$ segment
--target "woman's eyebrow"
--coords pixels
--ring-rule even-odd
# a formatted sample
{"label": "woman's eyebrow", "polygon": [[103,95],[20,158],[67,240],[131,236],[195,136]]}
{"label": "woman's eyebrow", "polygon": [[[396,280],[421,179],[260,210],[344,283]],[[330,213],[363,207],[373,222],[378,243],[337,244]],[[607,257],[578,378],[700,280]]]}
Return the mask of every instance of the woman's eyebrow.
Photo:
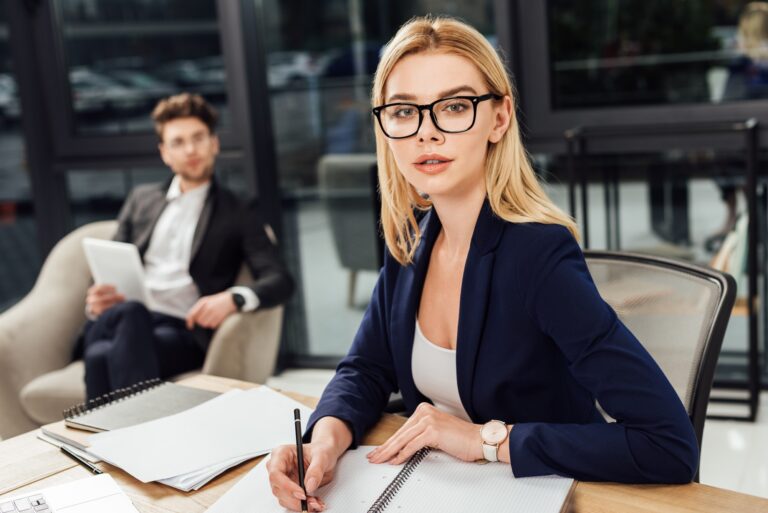
{"label": "woman's eyebrow", "polygon": [[477,91],[469,85],[463,85],[461,86],[444,91],[439,94],[439,98],[443,98],[452,96],[456,95],[461,92],[469,92],[477,96]]}
{"label": "woman's eyebrow", "polygon": [[[474,88],[468,85],[463,85],[441,92],[438,96],[438,98],[443,98],[453,96],[461,92],[469,92],[476,95],[477,93]],[[403,93],[399,93],[393,95],[388,98],[386,102],[390,103],[394,101],[415,101],[416,97],[413,95]]]}

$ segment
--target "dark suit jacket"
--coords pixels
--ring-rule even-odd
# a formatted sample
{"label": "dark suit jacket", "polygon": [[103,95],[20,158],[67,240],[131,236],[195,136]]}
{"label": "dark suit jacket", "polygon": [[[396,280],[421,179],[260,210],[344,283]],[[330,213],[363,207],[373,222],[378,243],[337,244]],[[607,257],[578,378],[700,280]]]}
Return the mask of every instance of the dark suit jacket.
{"label": "dark suit jacket", "polygon": [[[466,262],[461,291],[457,352],[457,381],[462,404],[475,424],[497,419],[514,424],[510,437],[511,466],[515,476],[558,474],[580,479],[628,482],[690,482],[698,467],[698,447],[692,425],[680,400],[656,363],[598,294],[577,243],[563,226],[531,223],[512,224],[497,218],[486,202],[478,218]],[[355,447],[368,429],[376,423],[392,392],[400,390],[409,414],[427,398],[420,394],[413,381],[411,362],[416,314],[433,244],[442,226],[434,210],[422,220],[423,236],[412,265],[400,266],[389,254],[360,327],[347,356],[340,363],[309,422],[305,438],[309,440],[316,420],[329,415],[345,420],[352,429]],[[595,399],[618,423],[606,423],[596,409]]]}
{"label": "dark suit jacket", "polygon": [[[243,263],[247,265],[254,279],[249,285],[259,298],[260,307],[271,307],[285,302],[291,295],[293,288],[293,281],[280,259],[274,246],[266,235],[263,222],[254,204],[247,204],[229,190],[219,186],[214,177],[194,233],[189,273],[203,296],[214,294],[225,290],[234,284]],[[166,196],[170,181],[164,183],[138,186],[131,193],[119,214],[119,226],[113,240],[132,243],[137,246],[142,258],[147,250],[156,224],[167,203]],[[201,339],[207,344],[211,330],[199,330],[205,332]]]}

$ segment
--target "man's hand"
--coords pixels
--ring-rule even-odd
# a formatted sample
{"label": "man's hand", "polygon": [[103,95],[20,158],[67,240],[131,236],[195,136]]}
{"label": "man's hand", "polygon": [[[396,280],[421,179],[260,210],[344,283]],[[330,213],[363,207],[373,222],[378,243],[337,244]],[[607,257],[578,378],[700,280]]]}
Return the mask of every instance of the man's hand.
{"label": "man's hand", "polygon": [[86,303],[88,310],[91,314],[98,317],[105,311],[115,305],[125,301],[125,297],[121,294],[119,294],[114,286],[106,284],[98,284],[90,287],[87,292]]}
{"label": "man's hand", "polygon": [[236,312],[237,308],[230,292],[225,291],[220,293],[208,296],[201,297],[190,310],[186,317],[186,322],[187,328],[191,330],[196,324],[204,328],[215,329],[231,314]]}

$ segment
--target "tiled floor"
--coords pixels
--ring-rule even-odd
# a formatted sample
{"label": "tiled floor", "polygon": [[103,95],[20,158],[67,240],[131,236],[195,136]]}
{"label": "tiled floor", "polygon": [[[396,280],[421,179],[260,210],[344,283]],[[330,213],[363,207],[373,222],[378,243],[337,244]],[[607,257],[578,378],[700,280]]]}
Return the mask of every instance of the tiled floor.
{"label": "tiled floor", "polygon": [[[760,413],[755,423],[732,421],[706,420],[701,462],[700,481],[705,484],[768,498],[768,393],[764,392],[761,397]],[[307,370],[287,370],[280,375],[270,378],[268,384],[272,387],[318,397],[334,372],[329,370],[305,369]]]}
{"label": "tiled floor", "polygon": [[701,482],[707,484],[768,498],[768,393],[763,392],[757,421],[753,423],[733,421],[707,420],[705,424],[701,464]]}

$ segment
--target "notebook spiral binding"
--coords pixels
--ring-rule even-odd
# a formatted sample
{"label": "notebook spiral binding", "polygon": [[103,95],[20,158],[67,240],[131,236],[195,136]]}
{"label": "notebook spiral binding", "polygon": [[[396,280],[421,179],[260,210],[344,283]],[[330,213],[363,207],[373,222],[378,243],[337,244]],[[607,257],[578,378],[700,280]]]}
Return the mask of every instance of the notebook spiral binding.
{"label": "notebook spiral binding", "polygon": [[85,413],[105,406],[120,400],[146,391],[161,385],[165,382],[158,378],[151,379],[139,382],[129,387],[119,389],[71,407],[63,411],[63,419],[70,420]]}
{"label": "notebook spiral binding", "polygon": [[368,509],[367,513],[383,513],[398,492],[409,478],[416,468],[426,457],[431,451],[431,447],[424,447],[415,453],[411,458],[373,503],[371,507]]}

